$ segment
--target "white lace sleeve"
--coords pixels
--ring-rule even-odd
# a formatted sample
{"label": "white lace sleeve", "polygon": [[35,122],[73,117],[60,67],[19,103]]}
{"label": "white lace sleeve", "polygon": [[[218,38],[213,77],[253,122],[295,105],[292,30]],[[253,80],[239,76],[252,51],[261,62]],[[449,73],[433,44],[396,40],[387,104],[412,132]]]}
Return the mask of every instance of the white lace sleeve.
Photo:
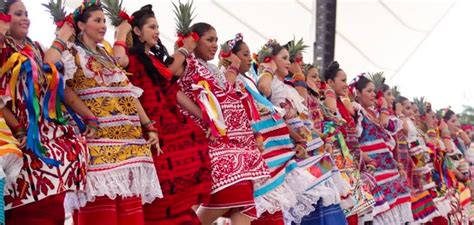
{"label": "white lace sleeve", "polygon": [[[73,78],[75,73],[77,70],[77,66],[75,61],[75,57],[71,54],[70,50],[66,50],[62,52],[61,56],[61,60],[63,64],[64,68],[64,74],[63,72],[64,80],[68,80]],[[74,45],[70,43],[68,43],[68,48],[66,49],[70,49],[74,47]]]}

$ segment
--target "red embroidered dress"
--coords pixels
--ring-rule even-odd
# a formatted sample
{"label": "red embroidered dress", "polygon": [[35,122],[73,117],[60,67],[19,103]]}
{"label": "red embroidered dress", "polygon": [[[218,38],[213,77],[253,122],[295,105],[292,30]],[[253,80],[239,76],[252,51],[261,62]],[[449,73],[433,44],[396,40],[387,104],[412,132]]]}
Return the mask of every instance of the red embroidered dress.
{"label": "red embroidered dress", "polygon": [[166,76],[167,82],[156,86],[147,74],[145,68],[136,55],[129,55],[129,61],[128,72],[134,74],[128,78],[134,85],[144,90],[144,94],[140,98],[141,103],[150,119],[156,121],[156,125],[159,135],[161,148],[164,152],[158,156],[153,148],[153,158],[157,172],[160,176],[160,181],[164,197],[144,206],[145,221],[160,224],[178,224],[191,221],[191,217],[197,218],[191,208],[194,205],[198,205],[207,199],[211,189],[210,162],[208,151],[208,142],[204,133],[189,116],[182,115],[178,107],[176,96],[179,89],[178,84],[170,81],[171,73],[159,60],[152,56],[149,56],[158,71]]}
{"label": "red embroidered dress", "polygon": [[[180,80],[180,85],[183,92],[189,97],[199,104],[203,104],[203,95],[207,96],[211,95],[215,96],[220,106],[226,130],[225,136],[219,136],[213,141],[209,141],[209,152],[211,160],[212,190],[211,203],[205,207],[222,208],[230,208],[254,205],[252,185],[243,185],[246,181],[250,181],[269,176],[269,171],[257,147],[249,119],[242,103],[241,96],[238,95],[233,86],[226,81],[224,75],[214,66],[194,57],[194,55],[190,55],[187,59],[187,64],[184,74]],[[205,128],[213,125],[211,123],[205,124],[204,121],[194,118],[199,123]],[[203,85],[207,86],[210,89],[202,88]],[[236,189],[237,186],[244,188]],[[207,114],[204,110],[203,115]]]}
{"label": "red embroidered dress", "polygon": [[[33,76],[37,75],[37,83],[39,90],[37,97],[40,115],[38,125],[40,143],[46,148],[46,157],[61,162],[58,167],[48,165],[37,157],[31,150],[26,148],[22,149],[24,165],[19,175],[13,185],[6,188],[5,193],[6,210],[39,201],[47,197],[60,194],[69,191],[79,191],[84,189],[85,182],[86,156],[86,146],[82,138],[75,136],[72,126],[64,125],[60,125],[54,122],[48,122],[43,113],[43,103],[48,87],[47,78],[43,70],[43,55],[38,46],[29,40],[26,43],[23,47],[15,45],[12,40],[7,40],[6,47],[1,50],[0,61],[2,66],[8,65],[7,61],[17,61],[13,64],[28,67],[25,63],[29,64],[34,72],[30,73],[23,71],[19,73],[18,80],[13,83],[9,83],[16,80],[11,69],[1,76],[1,87],[3,94],[13,90],[12,84],[16,86],[14,96],[6,94],[1,96],[0,101],[5,102],[12,100],[7,105],[21,124],[27,129],[30,125],[31,111],[27,109],[27,97],[33,98],[33,94],[29,94],[25,95],[28,85],[27,80],[31,79],[36,80]],[[15,56],[18,56],[18,61],[14,60]],[[21,58],[26,60],[22,63],[20,62]],[[13,107],[13,101],[16,107]]]}

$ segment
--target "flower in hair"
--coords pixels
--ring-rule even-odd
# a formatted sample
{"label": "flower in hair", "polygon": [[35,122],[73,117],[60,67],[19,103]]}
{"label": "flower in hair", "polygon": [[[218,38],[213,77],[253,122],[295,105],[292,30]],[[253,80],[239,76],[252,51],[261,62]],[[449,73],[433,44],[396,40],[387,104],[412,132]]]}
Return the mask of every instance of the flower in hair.
{"label": "flower in hair", "polygon": [[101,6],[101,4],[100,0],[84,0],[81,5],[77,8],[75,10],[73,13],[73,20],[77,22],[79,18],[84,12],[84,11],[90,7],[95,6]]}
{"label": "flower in hair", "polygon": [[354,96],[356,95],[355,88],[355,87],[359,80],[363,77],[365,77],[365,73],[361,73],[363,74],[360,74],[353,78],[349,85],[349,89],[350,93]]}
{"label": "flower in hair", "polygon": [[232,49],[236,46],[237,42],[241,41],[243,40],[243,36],[241,33],[237,33],[234,39],[230,40],[225,43],[221,45],[221,51],[220,56],[224,58],[229,57],[232,53]]}
{"label": "flower in hair", "polygon": [[271,39],[259,50],[257,60],[258,63],[267,63],[271,61],[273,56],[272,54],[273,50],[273,46],[278,44],[277,40]]}

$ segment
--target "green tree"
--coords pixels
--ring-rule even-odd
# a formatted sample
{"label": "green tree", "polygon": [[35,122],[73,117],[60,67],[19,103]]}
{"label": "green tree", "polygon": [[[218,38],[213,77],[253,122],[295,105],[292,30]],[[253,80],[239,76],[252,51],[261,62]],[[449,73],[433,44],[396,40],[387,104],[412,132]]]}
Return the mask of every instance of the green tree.
{"label": "green tree", "polygon": [[461,124],[470,124],[474,125],[474,108],[473,106],[463,105],[463,109],[462,113],[459,114],[459,117]]}

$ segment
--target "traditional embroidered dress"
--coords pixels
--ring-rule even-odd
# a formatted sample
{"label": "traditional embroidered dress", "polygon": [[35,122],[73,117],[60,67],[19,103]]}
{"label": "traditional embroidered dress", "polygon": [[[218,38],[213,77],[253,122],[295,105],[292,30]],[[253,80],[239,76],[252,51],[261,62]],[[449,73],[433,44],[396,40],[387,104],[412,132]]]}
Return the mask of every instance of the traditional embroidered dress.
{"label": "traditional embroidered dress", "polygon": [[99,120],[100,125],[95,138],[87,139],[90,155],[87,173],[87,184],[85,192],[79,192],[67,196],[66,206],[68,210],[84,206],[88,201],[93,202],[96,196],[103,196],[113,199],[139,196],[143,203],[151,203],[156,197],[163,197],[151,154],[150,146],[143,137],[140,121],[137,109],[137,99],[142,94],[142,90],[132,85],[128,80],[124,72],[118,67],[112,57],[102,47],[99,53],[94,53],[84,47],[76,45],[70,45],[67,51],[63,52],[63,60],[72,59],[77,66],[77,70],[65,75],[74,77],[66,82]]}
{"label": "traditional embroidered dress", "polygon": [[[364,171],[363,164],[360,153],[359,141],[357,135],[356,124],[354,119],[340,98],[336,98],[337,116],[331,115],[328,110],[324,110],[326,118],[326,127],[332,127],[337,124],[337,130],[334,134],[342,133],[343,137],[336,140],[335,145],[335,149],[332,154],[336,161],[336,165],[340,168],[344,178],[350,182],[352,191],[351,195],[347,196],[347,199],[343,200],[341,204],[347,217],[348,225],[359,224],[363,224],[363,220],[372,220],[371,213],[374,206],[383,205],[384,203],[381,191],[375,186],[375,179],[371,174]],[[339,120],[343,120],[343,123],[334,123]],[[350,203],[352,199],[352,206]]]}
{"label": "traditional embroidered dress", "polygon": [[[452,216],[461,223],[466,223],[471,220],[471,215],[469,212],[472,206],[471,201],[471,193],[469,187],[469,183],[458,180],[455,185],[456,187],[456,198],[454,201],[456,205],[453,210],[454,211]],[[456,144],[454,140],[450,140],[451,144],[453,147],[453,151],[447,154],[452,164],[448,166],[453,170],[457,170],[461,173],[466,177],[469,177],[469,164],[460,148]],[[456,139],[456,137],[453,138]]]}
{"label": "traditional embroidered dress", "polygon": [[[6,107],[10,108],[22,126],[27,129],[27,147],[23,150],[23,167],[13,184],[5,188],[5,200],[7,212],[7,221],[9,221],[9,210],[13,214],[17,211],[24,209],[23,205],[30,204],[40,207],[41,200],[56,196],[62,200],[49,202],[51,209],[56,210],[63,210],[62,201],[64,192],[71,191],[84,191],[85,179],[86,158],[87,154],[85,143],[81,138],[75,135],[71,126],[64,125],[65,121],[57,119],[53,121],[48,113],[48,107],[44,105],[50,96],[56,96],[58,101],[53,101],[52,107],[60,106],[62,99],[59,93],[64,89],[58,88],[52,92],[50,88],[48,78],[45,73],[45,69],[49,68],[49,72],[52,72],[50,66],[43,66],[43,54],[38,45],[28,40],[23,47],[16,45],[12,39],[7,39],[7,47],[1,50],[0,59],[2,66],[1,88],[5,94],[0,97],[2,103],[9,102]],[[63,78],[57,80],[59,87],[64,84]],[[59,218],[49,218],[49,220],[60,219],[64,220],[64,214]],[[36,218],[36,214],[29,214],[30,219]],[[37,208],[37,212],[44,212],[42,208]],[[61,77],[57,72],[53,78]],[[57,68],[58,72],[64,70]],[[63,114],[57,113],[58,117]]]}
{"label": "traditional embroidered dress", "polygon": [[[288,117],[286,121],[289,127],[307,139],[307,146],[306,151],[310,157],[299,161],[298,163],[300,167],[309,171],[314,177],[313,185],[307,189],[306,195],[320,196],[321,201],[314,201],[312,207],[297,210],[305,210],[307,215],[310,212],[314,212],[315,208],[322,207],[321,209],[335,205],[342,212],[339,205],[340,200],[339,196],[348,194],[350,190],[350,186],[342,178],[330,155],[326,153],[322,153],[319,149],[323,144],[322,140],[313,129],[313,125],[309,119],[308,114],[308,110],[303,103],[303,99],[294,88],[286,84],[281,80],[275,76],[272,81],[271,87],[272,91],[270,98],[271,102],[276,106],[284,108]],[[313,222],[312,216],[319,217],[326,214],[310,214],[301,220],[293,216],[293,209],[285,213],[285,218],[289,221],[293,221],[298,224],[303,224]],[[340,213],[328,214],[328,216],[336,216]],[[339,221],[345,224],[345,218],[343,217]]]}
{"label": "traditional embroidered dress", "polygon": [[[446,167],[446,170],[443,165],[446,163],[446,150],[444,144],[439,137],[435,129],[430,129],[426,132],[427,138],[427,146],[430,150],[430,157],[432,164],[431,170],[433,179],[436,185],[436,189],[431,192],[435,204],[441,217],[447,220],[450,212],[451,212],[450,199],[452,197],[448,191],[449,188],[450,190],[453,186],[453,182],[447,177],[451,175],[449,175]],[[435,222],[435,220],[432,221]]]}
{"label": "traditional embroidered dress", "polygon": [[[276,211],[293,212],[293,217],[298,221],[309,212],[298,210],[311,208],[314,203],[320,198],[317,196],[305,195],[306,190],[312,183],[313,178],[310,173],[299,168],[294,158],[293,144],[289,134],[289,130],[280,114],[282,109],[277,108],[269,101],[259,93],[256,85],[255,78],[242,74],[238,76],[237,85],[247,95],[250,100],[245,103],[255,112],[249,114],[252,119],[252,127],[256,135],[262,138],[263,150],[262,154],[271,171],[271,178],[254,183],[255,188],[254,195],[258,213],[267,211],[268,213],[273,214],[273,224],[277,224],[275,216],[282,216],[281,212],[277,214]],[[251,224],[264,224],[269,222],[271,215],[267,215],[261,218]]]}
{"label": "traditional embroidered dress", "polygon": [[145,90],[140,100],[148,116],[156,122],[160,140],[160,146],[163,151],[160,155],[153,154],[156,169],[159,174],[164,197],[160,199],[156,199],[153,203],[144,205],[145,218],[146,224],[173,224],[190,223],[198,219],[191,207],[206,202],[211,191],[210,161],[208,151],[208,142],[204,133],[189,116],[182,115],[178,107],[176,97],[179,87],[177,83],[171,80],[172,74],[155,56],[149,57],[166,82],[155,85],[136,55],[130,55],[128,70],[132,75],[129,80],[136,86]]}
{"label": "traditional embroidered dress", "polygon": [[[23,167],[22,152],[17,146],[20,143],[14,138],[10,129],[7,125],[5,121],[1,112],[0,113],[0,192],[0,224],[5,224],[4,209],[5,204],[3,195],[5,195],[3,191],[5,186],[16,180],[16,176],[20,173],[21,168]],[[5,105],[0,103],[2,109]]]}
{"label": "traditional embroidered dress", "polygon": [[[191,54],[187,59],[187,65],[179,83],[183,92],[201,106],[205,120],[194,118],[204,129],[211,128],[216,139],[209,142],[209,152],[211,160],[212,189],[210,202],[202,206],[216,209],[223,208],[245,208],[245,211],[255,206],[251,181],[255,181],[269,176],[269,171],[257,147],[249,119],[242,101],[245,96],[239,95],[234,86],[229,84],[216,66],[207,63]],[[244,212],[249,216],[253,216],[256,212]]]}
{"label": "traditional embroidered dress", "polygon": [[384,206],[379,204],[380,208],[376,206],[373,210],[374,220],[374,224],[379,225],[404,224],[402,223],[413,221],[413,217],[411,212],[410,195],[410,190],[404,184],[399,174],[396,162],[391,151],[395,145],[394,141],[381,125],[376,122],[375,115],[367,111],[358,104],[353,103],[355,109],[357,113],[357,129],[361,151],[367,155],[376,162],[376,168],[374,174],[377,186],[380,188],[384,196],[384,199],[388,204],[390,208],[384,211]]}
{"label": "traditional embroidered dress", "polygon": [[412,210],[414,219],[414,223],[425,223],[440,215],[436,208],[430,191],[434,191],[435,185],[432,178],[431,173],[433,166],[430,160],[429,150],[426,145],[423,139],[414,123],[411,119],[406,120],[408,127],[408,131],[406,139],[411,157],[415,167],[414,170],[412,196]]}

